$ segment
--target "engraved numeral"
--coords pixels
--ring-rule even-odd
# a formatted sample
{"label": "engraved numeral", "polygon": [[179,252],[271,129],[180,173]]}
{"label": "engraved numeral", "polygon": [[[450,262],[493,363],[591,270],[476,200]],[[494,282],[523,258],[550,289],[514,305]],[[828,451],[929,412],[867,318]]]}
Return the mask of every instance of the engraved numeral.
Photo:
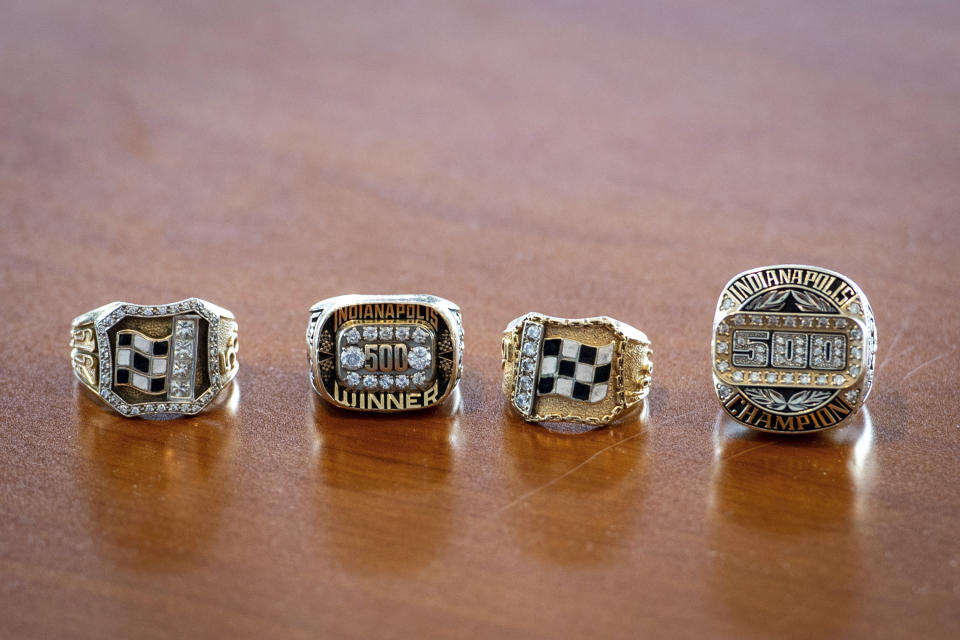
{"label": "engraved numeral", "polygon": [[364,346],[365,370],[369,372],[404,372],[408,369],[407,356],[407,346],[401,342],[396,344],[368,344]]}

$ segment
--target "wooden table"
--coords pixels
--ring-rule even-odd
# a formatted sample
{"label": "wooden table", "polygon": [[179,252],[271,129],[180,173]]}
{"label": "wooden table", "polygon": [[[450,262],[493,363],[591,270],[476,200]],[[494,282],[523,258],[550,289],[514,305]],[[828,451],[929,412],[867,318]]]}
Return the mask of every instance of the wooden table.
{"label": "wooden table", "polygon": [[[0,9],[0,215],[2,219],[0,381],[0,636],[14,638],[290,637],[953,638],[960,636],[960,414],[957,377],[960,256],[960,7],[946,3],[633,3],[451,3],[59,2],[31,0]],[[847,428],[809,437],[770,437],[724,423],[711,388],[708,351],[713,305],[726,279],[744,268],[779,262],[811,263],[844,272],[865,287],[879,319],[879,370],[868,412]],[[303,338],[308,305],[331,294],[416,291],[446,296],[463,306],[468,347],[460,408],[386,418],[349,415],[322,404],[308,386]],[[125,419],[107,411],[72,379],[66,348],[71,317],[111,300],[163,304],[194,294],[235,311],[241,327],[241,372],[224,408],[165,423]],[[506,411],[499,389],[499,337],[507,321],[531,309],[561,316],[610,315],[644,328],[654,342],[656,369],[648,419],[577,435],[527,425]]]}

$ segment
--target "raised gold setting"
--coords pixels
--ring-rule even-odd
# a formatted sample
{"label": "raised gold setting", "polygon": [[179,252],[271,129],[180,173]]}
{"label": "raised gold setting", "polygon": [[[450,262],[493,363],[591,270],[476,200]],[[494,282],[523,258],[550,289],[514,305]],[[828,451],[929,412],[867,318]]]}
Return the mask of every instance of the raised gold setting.
{"label": "raised gold setting", "polygon": [[650,341],[643,332],[626,324],[605,316],[580,319],[563,319],[535,313],[529,313],[512,321],[505,330],[502,345],[503,390],[511,406],[528,422],[566,422],[601,426],[611,423],[642,403],[649,393],[652,369]]}
{"label": "raised gold setting", "polygon": [[74,319],[71,329],[71,360],[74,372],[79,381],[122,415],[130,417],[193,415],[209,405],[221,390],[232,381],[238,370],[238,325],[231,312],[203,300],[192,298],[175,303],[160,305],[138,305],[122,302],[113,302],[88,312]]}
{"label": "raised gold setting", "polygon": [[326,400],[341,408],[380,412],[393,412],[427,408],[439,405],[454,391],[463,373],[463,328],[459,307],[448,300],[428,295],[345,295],[320,301],[311,308],[306,337],[309,352],[311,381],[315,390]]}
{"label": "raised gold setting", "polygon": [[858,285],[841,274],[826,269],[802,265],[778,265],[747,270],[730,280],[719,298],[714,321],[712,345],[714,387],[724,411],[740,423],[761,431],[792,433],[819,431],[839,426],[857,413],[867,398],[873,382],[877,337],[875,321],[868,299]]}

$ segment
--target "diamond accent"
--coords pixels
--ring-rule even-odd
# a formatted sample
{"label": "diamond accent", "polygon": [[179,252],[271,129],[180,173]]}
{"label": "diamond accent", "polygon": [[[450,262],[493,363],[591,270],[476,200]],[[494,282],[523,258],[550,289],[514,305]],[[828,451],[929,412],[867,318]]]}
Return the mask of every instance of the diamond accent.
{"label": "diamond accent", "polygon": [[721,385],[718,387],[718,391],[721,397],[724,399],[728,398],[733,392],[732,388],[726,385]]}
{"label": "diamond accent", "polygon": [[345,369],[352,370],[358,370],[364,365],[364,356],[362,351],[357,347],[346,347],[341,353],[340,358],[341,364]]}
{"label": "diamond accent", "polygon": [[778,379],[778,375],[775,373],[766,373],[766,382],[771,383],[776,383]]}
{"label": "diamond accent", "polygon": [[381,340],[389,340],[393,339],[394,331],[393,327],[388,326],[384,326],[379,328],[379,336]]}
{"label": "diamond accent", "polygon": [[358,344],[360,340],[361,336],[360,332],[355,326],[344,333],[344,339],[347,344],[354,345]]}
{"label": "diamond accent", "polygon": [[854,389],[847,392],[844,397],[846,401],[850,404],[856,404],[859,394],[859,390]]}
{"label": "diamond accent", "polygon": [[405,341],[409,339],[411,331],[409,327],[404,326],[395,328],[395,335],[397,340],[401,341]]}
{"label": "diamond accent", "polygon": [[527,326],[526,332],[526,336],[531,339],[538,339],[542,334],[542,328],[540,325],[532,324]]}
{"label": "diamond accent", "polygon": [[750,382],[760,382],[761,377],[759,372],[752,372],[749,374],[749,378]]}
{"label": "diamond accent", "polygon": [[828,379],[826,375],[822,374],[816,376],[815,380],[817,384],[824,385],[822,384],[827,384]]}
{"label": "diamond accent", "polygon": [[810,374],[804,373],[803,374],[799,374],[798,379],[801,384],[810,384],[812,378]]}
{"label": "diamond accent", "polygon": [[359,387],[361,382],[361,379],[359,374],[355,372],[350,372],[345,377],[345,384],[350,388],[355,389]]}
{"label": "diamond accent", "polygon": [[432,359],[432,355],[426,347],[418,346],[410,350],[408,354],[408,363],[411,368],[417,370],[423,370],[429,367]]}
{"label": "diamond accent", "polygon": [[742,382],[744,378],[744,373],[741,371],[735,371],[732,375],[732,379],[736,382]]}
{"label": "diamond accent", "polygon": [[729,370],[730,366],[728,362],[724,361],[719,361],[716,366],[718,371],[723,372],[725,372]]}
{"label": "diamond accent", "polygon": [[377,327],[373,326],[365,326],[362,333],[364,340],[369,341],[373,341],[377,339],[378,335],[378,331]]}
{"label": "diamond accent", "polygon": [[421,327],[417,327],[412,336],[413,341],[418,344],[422,344],[426,342],[428,335]]}
{"label": "diamond accent", "polygon": [[409,387],[410,383],[410,378],[406,375],[397,375],[395,379],[394,383],[397,389],[403,390]]}
{"label": "diamond accent", "polygon": [[726,354],[729,349],[728,343],[724,342],[719,342],[716,346],[716,350],[718,354]]}
{"label": "diamond accent", "polygon": [[378,385],[378,381],[376,376],[372,375],[364,375],[362,379],[362,384],[364,388],[368,390],[372,390],[376,389]]}

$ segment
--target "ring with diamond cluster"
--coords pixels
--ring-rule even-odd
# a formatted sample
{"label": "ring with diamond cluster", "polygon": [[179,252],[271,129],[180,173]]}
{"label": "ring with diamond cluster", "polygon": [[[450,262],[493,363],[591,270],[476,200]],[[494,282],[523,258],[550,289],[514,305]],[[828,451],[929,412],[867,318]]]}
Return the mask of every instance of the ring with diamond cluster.
{"label": "ring with diamond cluster", "polygon": [[644,333],[633,327],[608,317],[565,319],[533,313],[529,313],[512,321],[505,330],[502,345],[503,389],[510,404],[528,422],[554,421],[598,425],[608,424],[645,399],[650,389],[652,366],[650,342]]}
{"label": "ring with diamond cluster", "polygon": [[238,325],[232,313],[203,300],[192,298],[177,303],[149,306],[114,302],[90,311],[74,319],[71,328],[71,358],[74,372],[79,381],[124,416],[172,416],[196,414],[209,404],[220,391],[231,382],[237,373]]}
{"label": "ring with diamond cluster", "polygon": [[313,388],[325,399],[340,408],[382,412],[390,412],[428,408],[441,404],[456,388],[463,371],[463,330],[460,309],[456,304],[436,296],[422,295],[345,295],[320,301],[312,307],[306,335]]}
{"label": "ring with diamond cluster", "polygon": [[869,303],[860,286],[841,274],[821,268],[801,265],[778,265],[748,270],[732,278],[720,295],[714,321],[712,347],[714,387],[724,411],[740,423],[761,431],[794,433],[818,431],[838,426],[856,414],[867,398],[873,381],[877,336],[874,317]]}

